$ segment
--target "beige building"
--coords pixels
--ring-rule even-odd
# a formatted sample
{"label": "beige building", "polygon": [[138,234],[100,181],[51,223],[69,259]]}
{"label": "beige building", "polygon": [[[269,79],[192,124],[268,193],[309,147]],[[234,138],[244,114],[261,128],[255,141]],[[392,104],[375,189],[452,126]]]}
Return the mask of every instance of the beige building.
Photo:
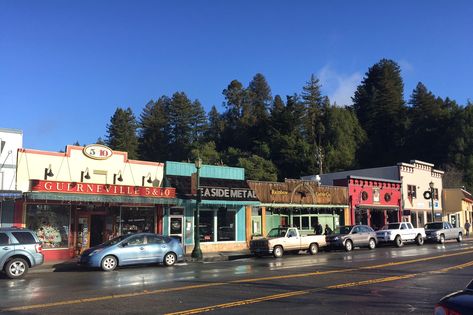
{"label": "beige building", "polygon": [[[403,219],[411,221],[414,226],[419,227],[423,227],[425,223],[434,221],[440,221],[442,216],[442,199],[441,192],[443,187],[442,183],[442,179],[444,172],[439,170],[434,169],[434,164],[411,159],[410,163],[398,163],[402,185],[403,210]],[[431,182],[433,185],[434,192],[433,209],[436,217],[432,220],[432,200],[424,198],[424,193],[430,190]]]}
{"label": "beige building", "polygon": [[[466,220],[471,224],[473,217],[473,198],[472,194],[465,190],[461,188],[447,188],[443,190],[443,219],[449,222],[456,227],[464,227]],[[470,230],[471,233],[471,227]]]}

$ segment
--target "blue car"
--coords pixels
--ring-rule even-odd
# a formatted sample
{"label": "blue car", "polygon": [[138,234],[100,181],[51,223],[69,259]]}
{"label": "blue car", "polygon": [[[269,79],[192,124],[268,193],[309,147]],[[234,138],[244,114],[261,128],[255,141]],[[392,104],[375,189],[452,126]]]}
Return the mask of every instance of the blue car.
{"label": "blue car", "polygon": [[79,264],[83,266],[90,267],[100,268],[105,271],[111,271],[120,266],[142,264],[162,263],[167,266],[172,266],[178,261],[184,260],[184,252],[182,246],[177,239],[152,233],[137,233],[139,234],[124,235],[113,239],[97,246],[88,249],[83,252],[79,259]]}

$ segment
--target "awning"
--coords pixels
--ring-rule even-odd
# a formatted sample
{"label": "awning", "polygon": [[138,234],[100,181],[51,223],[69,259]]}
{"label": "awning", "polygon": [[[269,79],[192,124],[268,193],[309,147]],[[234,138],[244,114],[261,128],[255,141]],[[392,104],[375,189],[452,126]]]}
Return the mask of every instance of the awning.
{"label": "awning", "polygon": [[386,210],[399,210],[399,206],[395,205],[357,205],[356,208],[365,209]]}
{"label": "awning", "polygon": [[153,204],[175,205],[179,203],[176,198],[160,198],[138,197],[107,195],[74,194],[69,194],[34,192],[29,192],[25,194],[27,201],[34,201],[39,200],[43,201],[47,200],[69,202],[90,202],[113,203],[136,204]]}
{"label": "awning", "polygon": [[348,205],[340,205],[320,204],[300,204],[280,203],[263,203],[258,206],[276,208],[348,208]]}

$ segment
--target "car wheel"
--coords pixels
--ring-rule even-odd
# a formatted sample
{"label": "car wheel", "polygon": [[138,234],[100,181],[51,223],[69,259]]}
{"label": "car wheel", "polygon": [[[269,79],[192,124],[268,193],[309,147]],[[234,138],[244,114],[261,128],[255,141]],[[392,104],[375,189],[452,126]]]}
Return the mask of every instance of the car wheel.
{"label": "car wheel", "polygon": [[444,244],[445,240],[445,237],[442,233],[439,237],[439,242],[440,244]]}
{"label": "car wheel", "polygon": [[112,271],[116,269],[118,263],[117,259],[113,256],[109,256],[111,255],[104,257],[101,263],[101,269],[104,271]]}
{"label": "car wheel", "polygon": [[370,250],[375,249],[376,245],[376,241],[375,240],[371,238],[369,241],[369,248]]}
{"label": "car wheel", "polygon": [[5,267],[5,271],[8,278],[14,279],[23,277],[28,271],[28,264],[24,259],[20,258],[14,258],[10,260],[9,260],[6,265]]}
{"label": "car wheel", "polygon": [[416,244],[419,246],[423,245],[424,243],[424,239],[419,233],[415,239]]}
{"label": "car wheel", "polygon": [[316,243],[312,243],[311,245],[310,243],[309,252],[312,256],[313,255],[317,254],[319,249],[317,244]]}
{"label": "car wheel", "polygon": [[177,260],[176,254],[175,254],[171,252],[165,255],[163,261],[164,265],[169,266],[171,266],[175,264]]}
{"label": "car wheel", "polygon": [[462,233],[459,233],[458,237],[457,238],[457,242],[462,242]]}
{"label": "car wheel", "polygon": [[279,258],[283,256],[284,251],[282,247],[281,246],[278,246],[274,247],[273,251],[273,255],[275,258]]}
{"label": "car wheel", "polygon": [[396,247],[400,247],[403,246],[403,242],[400,236],[399,235],[395,238],[394,242],[396,246]]}
{"label": "car wheel", "polygon": [[345,243],[345,250],[348,252],[352,250],[353,248],[353,244],[351,240],[347,240]]}

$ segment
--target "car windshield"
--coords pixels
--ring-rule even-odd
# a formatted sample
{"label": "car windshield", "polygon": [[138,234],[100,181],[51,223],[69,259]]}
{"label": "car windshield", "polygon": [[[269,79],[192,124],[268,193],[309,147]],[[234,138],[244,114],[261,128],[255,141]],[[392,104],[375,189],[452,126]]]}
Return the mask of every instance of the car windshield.
{"label": "car windshield", "polygon": [[130,236],[131,235],[124,235],[117,237],[108,241],[102,244],[105,246],[111,246],[116,244],[120,242],[126,238]]}
{"label": "car windshield", "polygon": [[469,284],[466,289],[469,290],[473,290],[473,279]]}
{"label": "car windshield", "polygon": [[429,223],[424,226],[425,229],[443,229],[443,223],[441,222],[437,222],[435,223]]}
{"label": "car windshield", "polygon": [[349,234],[351,230],[354,227],[352,226],[341,226],[337,228],[336,228],[334,232],[334,234]]}
{"label": "car windshield", "polygon": [[286,235],[287,229],[285,228],[272,228],[267,235],[269,237],[282,237]]}
{"label": "car windshield", "polygon": [[388,224],[384,226],[383,226],[382,230],[397,229],[399,229],[400,225],[399,223],[391,223],[389,224]]}

